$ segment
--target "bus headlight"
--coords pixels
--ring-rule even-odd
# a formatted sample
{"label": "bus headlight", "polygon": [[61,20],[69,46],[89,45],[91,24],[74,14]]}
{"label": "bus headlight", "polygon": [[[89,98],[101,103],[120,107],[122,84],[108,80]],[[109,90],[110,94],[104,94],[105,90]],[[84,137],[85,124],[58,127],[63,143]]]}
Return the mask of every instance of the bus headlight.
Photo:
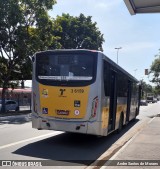
{"label": "bus headlight", "polygon": [[91,118],[95,117],[97,113],[98,103],[98,96],[94,98],[92,102],[92,109],[91,114]]}

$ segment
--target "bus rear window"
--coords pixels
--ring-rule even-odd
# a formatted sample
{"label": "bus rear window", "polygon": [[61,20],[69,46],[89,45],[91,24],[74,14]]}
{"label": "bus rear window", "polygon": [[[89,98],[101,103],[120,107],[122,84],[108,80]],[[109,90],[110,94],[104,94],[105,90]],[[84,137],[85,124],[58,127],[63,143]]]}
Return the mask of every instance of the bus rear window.
{"label": "bus rear window", "polygon": [[47,54],[45,53],[41,53],[41,55],[36,58],[36,73],[37,79],[39,79],[41,81],[45,80],[50,81],[89,81],[93,80],[95,72],[94,68],[95,62],[94,64],[95,58],[95,57],[91,55],[83,54],[57,54],[51,53]]}

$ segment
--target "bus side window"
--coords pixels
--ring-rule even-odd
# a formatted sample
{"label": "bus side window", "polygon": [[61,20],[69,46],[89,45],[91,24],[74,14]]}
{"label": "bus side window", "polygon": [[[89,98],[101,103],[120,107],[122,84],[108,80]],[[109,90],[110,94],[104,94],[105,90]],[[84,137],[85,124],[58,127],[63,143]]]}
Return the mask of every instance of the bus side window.
{"label": "bus side window", "polygon": [[118,97],[127,97],[127,92],[128,88],[127,84],[128,86],[128,80],[126,76],[121,73],[119,73],[118,76],[117,89],[118,87],[117,93]]}
{"label": "bus side window", "polygon": [[104,59],[104,61],[103,64],[104,62],[103,72],[104,86],[105,96],[109,96],[110,84],[109,86],[110,82],[110,67],[109,63],[107,63]]}

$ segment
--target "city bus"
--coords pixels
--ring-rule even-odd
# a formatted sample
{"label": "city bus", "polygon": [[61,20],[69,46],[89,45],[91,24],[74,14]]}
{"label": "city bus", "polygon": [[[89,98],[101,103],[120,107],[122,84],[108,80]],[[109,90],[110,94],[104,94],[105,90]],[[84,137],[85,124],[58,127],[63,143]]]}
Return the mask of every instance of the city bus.
{"label": "city bus", "polygon": [[128,122],[136,118],[139,113],[140,97],[140,88],[137,80],[125,70],[115,63],[101,52],[99,51],[76,49],[71,50],[55,50],[38,52],[32,57],[33,67],[32,92],[32,127],[37,129],[54,130],[77,133],[81,133],[102,136],[106,136],[115,130],[120,131],[124,125],[128,124]]}

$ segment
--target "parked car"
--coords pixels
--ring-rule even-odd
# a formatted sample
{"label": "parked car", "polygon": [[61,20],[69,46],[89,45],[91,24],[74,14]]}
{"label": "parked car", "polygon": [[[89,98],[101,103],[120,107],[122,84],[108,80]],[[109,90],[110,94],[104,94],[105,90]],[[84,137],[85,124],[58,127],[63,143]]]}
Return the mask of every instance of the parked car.
{"label": "parked car", "polygon": [[[13,110],[18,111],[19,109],[18,103],[16,101],[12,100],[5,100],[5,110],[8,111]],[[2,107],[2,100],[0,100],[0,111]]]}
{"label": "parked car", "polygon": [[147,100],[144,99],[140,101],[140,105],[148,106],[148,104]]}

